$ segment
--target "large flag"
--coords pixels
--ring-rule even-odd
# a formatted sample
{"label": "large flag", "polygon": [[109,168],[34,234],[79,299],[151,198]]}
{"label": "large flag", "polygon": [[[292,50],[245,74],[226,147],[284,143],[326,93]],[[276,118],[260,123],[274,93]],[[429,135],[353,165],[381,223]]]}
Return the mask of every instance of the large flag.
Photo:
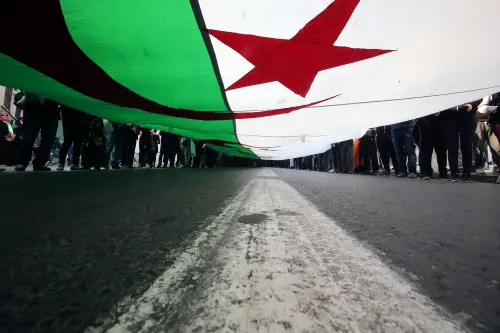
{"label": "large flag", "polygon": [[270,159],[282,159],[324,152],[331,143],[361,136],[367,128],[411,119],[474,100],[500,90],[500,45],[496,41],[500,25],[500,0],[226,0],[76,0],[42,1],[15,0],[3,3],[0,15],[0,84],[34,92],[80,110],[111,120],[165,130],[194,139],[206,140],[219,150],[242,156]]}

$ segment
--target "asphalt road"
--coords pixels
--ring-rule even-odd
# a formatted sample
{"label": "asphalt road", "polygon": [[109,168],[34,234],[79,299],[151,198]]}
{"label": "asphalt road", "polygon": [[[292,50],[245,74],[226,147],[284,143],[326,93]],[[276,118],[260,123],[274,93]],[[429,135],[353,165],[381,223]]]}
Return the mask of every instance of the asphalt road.
{"label": "asphalt road", "polygon": [[[493,184],[466,184],[274,169],[266,174],[260,169],[232,169],[184,170],[137,170],[96,172],[11,173],[0,174],[3,189],[0,233],[0,332],[116,332],[197,331],[196,317],[214,325],[214,331],[222,331],[221,327],[235,331],[277,331],[274,325],[286,331],[357,331],[342,328],[364,311],[412,317],[413,323],[420,323],[415,332],[426,331],[426,327],[450,327],[446,318],[436,326],[428,319],[442,320],[433,306],[442,307],[443,316],[476,332],[500,332],[500,241],[499,206],[500,186]],[[349,320],[316,330],[297,326],[294,320],[252,319],[251,323],[259,326],[240,326],[250,314],[269,303],[253,297],[238,299],[241,289],[252,288],[253,293],[279,282],[285,286],[298,284],[290,279],[268,278],[279,273],[288,278],[294,274],[310,284],[298,290],[284,288],[275,292],[275,299],[286,299],[273,305],[294,304],[294,296],[312,297],[322,285],[322,301],[308,305],[322,309],[325,295],[336,293],[344,278],[340,270],[344,260],[351,274],[369,274],[373,279],[361,280],[356,293],[371,293],[377,276],[392,283],[380,282],[376,289],[387,289],[366,299],[362,296],[356,301],[368,304],[370,298],[384,297],[382,303],[406,302],[408,312],[396,312],[397,304],[387,309],[379,302],[355,311],[348,291],[345,302],[334,307],[313,311],[317,315],[311,325],[324,325],[320,311],[332,317],[339,306],[353,313]],[[283,308],[283,314],[302,315],[302,323],[311,317],[311,310],[294,312],[294,308]],[[336,258],[337,278],[330,278],[328,256]],[[412,331],[410,326],[395,326],[394,331]],[[299,262],[311,259],[309,271]],[[285,261],[289,264],[284,273],[278,270]],[[390,289],[413,289],[401,294]],[[262,264],[266,258],[273,258],[272,264]],[[307,248],[295,245],[303,242],[309,244]],[[353,268],[356,261],[366,267]]]}

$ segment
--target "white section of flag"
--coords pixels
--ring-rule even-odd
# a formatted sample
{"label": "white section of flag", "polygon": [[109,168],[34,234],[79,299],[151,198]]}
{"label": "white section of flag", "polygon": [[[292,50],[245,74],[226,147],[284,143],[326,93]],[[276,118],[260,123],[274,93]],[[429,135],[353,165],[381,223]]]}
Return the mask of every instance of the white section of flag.
{"label": "white section of flag", "polygon": [[[412,119],[470,101],[500,90],[500,46],[493,42],[494,35],[500,28],[497,14],[500,10],[500,2],[493,0],[405,0],[361,0],[335,45],[357,48],[391,49],[397,51],[370,59],[319,72],[305,99],[296,95],[278,82],[264,84],[228,91],[227,96],[233,111],[266,110],[307,104],[339,94],[340,96],[323,104],[346,104],[444,94],[494,87],[468,93],[407,100],[401,103],[363,104],[359,105],[328,107],[321,109],[306,109],[282,116],[248,120],[237,120],[237,132],[241,143],[254,146],[259,140],[247,139],[251,136],[298,137],[302,135],[324,138],[323,143],[298,146],[292,145],[274,152],[254,150],[258,155],[269,155],[274,158],[296,157],[303,150],[305,155],[322,151],[330,143],[360,136],[367,128]],[[330,4],[332,0],[218,0],[201,0],[200,4],[206,24],[209,29],[288,39]],[[212,39],[225,87],[229,86],[254,67],[229,47],[212,37]],[[268,139],[261,147],[270,146]]]}

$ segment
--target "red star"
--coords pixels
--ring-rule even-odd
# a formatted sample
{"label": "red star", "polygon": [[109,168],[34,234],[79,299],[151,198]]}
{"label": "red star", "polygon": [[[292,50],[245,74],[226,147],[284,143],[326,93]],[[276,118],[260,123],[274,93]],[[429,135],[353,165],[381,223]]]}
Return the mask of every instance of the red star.
{"label": "red star", "polygon": [[318,72],[375,57],[394,50],[362,49],[345,47],[333,45],[336,41],[346,25],[360,0],[336,0],[322,12],[305,25],[295,36],[288,40],[214,30],[207,30],[211,35],[237,52],[255,66],[255,67],[226,89],[230,90],[277,81],[295,93],[303,97],[306,96]]}

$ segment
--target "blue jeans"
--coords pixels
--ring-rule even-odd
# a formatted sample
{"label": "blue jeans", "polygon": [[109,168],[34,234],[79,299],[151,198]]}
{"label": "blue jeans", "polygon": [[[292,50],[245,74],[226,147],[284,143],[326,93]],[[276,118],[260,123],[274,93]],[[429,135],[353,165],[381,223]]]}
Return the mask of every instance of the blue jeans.
{"label": "blue jeans", "polygon": [[415,141],[413,134],[413,127],[409,128],[400,130],[392,130],[392,137],[393,143],[399,164],[399,172],[407,173],[408,172],[412,173],[416,173],[416,162],[417,162],[415,150],[416,146]]}

